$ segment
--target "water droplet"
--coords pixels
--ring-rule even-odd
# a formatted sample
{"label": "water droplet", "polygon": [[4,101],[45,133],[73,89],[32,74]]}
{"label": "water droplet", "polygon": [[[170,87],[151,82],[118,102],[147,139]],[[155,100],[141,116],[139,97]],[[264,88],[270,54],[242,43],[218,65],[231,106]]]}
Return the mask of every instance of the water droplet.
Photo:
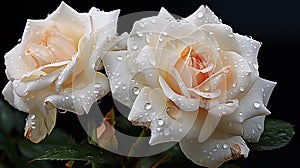
{"label": "water droplet", "polygon": [[99,83],[95,83],[94,86],[96,88],[100,88],[101,86]]}
{"label": "water droplet", "polygon": [[262,124],[261,123],[257,123],[257,125],[256,125],[259,130],[263,129],[262,128]]}
{"label": "water droplet", "polygon": [[146,25],[142,22],[139,22],[140,27],[144,28],[143,27]]}
{"label": "water droplet", "polygon": [[166,109],[167,114],[171,117],[171,118],[176,119],[179,113],[176,107],[172,106],[168,107]]}
{"label": "water droplet", "polygon": [[148,45],[150,42],[150,37],[147,33],[145,39],[145,40]]}
{"label": "water droplet", "polygon": [[229,34],[227,35],[231,38],[233,38],[234,35],[233,34]]}
{"label": "water droplet", "polygon": [[137,95],[140,93],[140,89],[137,87],[133,87],[133,89],[132,89],[134,94]]}
{"label": "water droplet", "polygon": [[157,127],[156,129],[159,133],[162,129],[160,127]]}
{"label": "water droplet", "polygon": [[254,69],[258,69],[258,67],[259,67],[257,63],[253,63],[252,66],[253,64]]}
{"label": "water droplet", "polygon": [[234,83],[233,81],[232,87],[236,87],[237,83],[237,81],[235,81]]}
{"label": "water droplet", "polygon": [[209,32],[209,35],[213,35],[214,33],[213,32]]}
{"label": "water droplet", "polygon": [[124,60],[123,59],[123,57],[121,56],[117,56],[117,60],[120,61]]}
{"label": "water droplet", "polygon": [[144,107],[146,109],[144,110],[148,110],[151,109],[152,105],[148,102],[147,102]]}
{"label": "water droplet", "polygon": [[256,108],[260,108],[260,103],[258,102],[256,102],[252,105]]}
{"label": "water droplet", "polygon": [[14,83],[14,85],[12,85],[16,88],[20,86],[19,85],[18,83]]}
{"label": "water droplet", "polygon": [[223,144],[223,148],[226,149],[229,147],[228,144],[224,143],[226,144]]}
{"label": "water droplet", "polygon": [[197,17],[198,19],[202,19],[204,15],[202,11],[201,11],[197,13]]}
{"label": "water droplet", "polygon": [[156,64],[156,62],[155,58],[151,57],[148,58],[150,59],[148,59],[151,65],[155,66]]}
{"label": "water droplet", "polygon": [[170,130],[169,129],[165,129],[164,131],[164,135],[168,136],[169,134],[170,136]]}
{"label": "water droplet", "polygon": [[152,18],[150,19],[153,24],[157,23],[156,22],[156,19]]}
{"label": "water droplet", "polygon": [[37,117],[36,116],[35,114],[31,114],[30,119],[33,120]]}
{"label": "water droplet", "polygon": [[164,125],[164,120],[160,119],[158,119],[157,122],[158,125],[160,126]]}
{"label": "water droplet", "polygon": [[138,37],[143,37],[143,33],[138,31],[136,33]]}
{"label": "water droplet", "polygon": [[244,114],[241,112],[239,112],[239,115],[242,116]]}
{"label": "water droplet", "polygon": [[245,91],[245,88],[241,86],[239,89],[241,92]]}
{"label": "water droplet", "polygon": [[139,47],[135,44],[133,44],[132,47],[133,50],[137,50],[138,48]]}

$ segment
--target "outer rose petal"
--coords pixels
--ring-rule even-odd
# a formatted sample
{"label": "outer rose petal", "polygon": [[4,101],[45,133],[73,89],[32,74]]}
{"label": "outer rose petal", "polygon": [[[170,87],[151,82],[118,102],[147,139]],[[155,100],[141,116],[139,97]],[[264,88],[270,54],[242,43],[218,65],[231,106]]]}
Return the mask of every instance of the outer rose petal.
{"label": "outer rose petal", "polygon": [[264,126],[265,116],[258,116],[249,119],[243,122],[243,137],[246,141],[250,142],[255,143],[259,141],[260,137],[264,130]]}
{"label": "outer rose petal", "polygon": [[214,12],[210,10],[207,6],[201,5],[195,12],[185,19],[186,20],[198,26],[198,27],[204,25],[204,24],[215,23],[221,23],[221,22],[218,18],[214,13]]}
{"label": "outer rose petal", "polygon": [[225,134],[216,130],[215,133],[208,139],[204,143],[200,143],[196,141],[188,141],[182,140],[179,144],[184,154],[195,163],[202,166],[214,168],[214,167],[218,167],[225,162],[229,160],[234,159],[241,157],[248,157],[249,149],[244,141],[240,136],[236,136],[229,134]]}
{"label": "outer rose petal", "polygon": [[182,111],[175,106],[171,103],[167,101],[161,89],[152,89],[148,87],[144,87],[140,93],[137,97],[135,101],[128,117],[129,121],[130,121],[136,125],[148,126],[151,130],[151,138],[149,142],[151,146],[157,144],[165,142],[176,141],[177,142],[183,138],[191,128],[197,115],[196,111],[192,112],[188,112]]}
{"label": "outer rose petal", "polygon": [[48,114],[46,115],[38,110],[36,110],[33,114],[29,114],[26,122],[24,136],[29,139],[33,142],[35,143],[39,143],[41,141],[45,138],[47,134],[49,135],[53,129],[55,125],[56,121],[56,108],[50,107],[51,109],[48,110]]}
{"label": "outer rose petal", "polygon": [[79,13],[64,2],[61,2],[61,3],[57,9],[45,19],[45,22],[52,21],[58,26],[59,30],[61,30],[64,35],[73,39],[76,44],[78,43],[81,38],[85,35],[89,35],[92,31],[92,29],[90,21],[90,15],[86,13]]}
{"label": "outer rose petal", "polygon": [[[164,27],[166,21],[170,21],[175,20],[173,16],[165,9],[163,8],[162,7],[158,15],[159,16],[148,17],[150,18],[145,18],[135,22],[131,31],[130,34],[127,45],[128,47],[128,52],[129,56],[128,61],[130,69],[130,71],[137,71],[137,67],[136,66],[132,61],[134,61],[142,49],[148,44],[155,45],[158,40],[160,33]],[[140,33],[142,33],[142,37],[140,37]]]}
{"label": "outer rose petal", "polygon": [[45,102],[48,102],[54,105],[56,108],[64,110],[73,112],[80,115],[87,113],[88,113],[92,105],[96,100],[101,98],[109,92],[109,86],[108,79],[101,73],[97,73],[96,77],[94,82],[92,82],[82,89],[74,90],[73,92],[57,95],[52,95],[48,96],[45,100]]}
{"label": "outer rose petal", "polygon": [[[236,111],[232,114],[221,119],[220,123],[218,127],[228,132],[243,136],[246,140],[254,141],[258,140],[263,130],[263,125],[264,118],[258,116],[262,116],[269,115],[270,111],[266,107],[271,94],[277,82],[270,81],[259,77],[255,82],[252,87],[240,100],[239,106]],[[255,132],[253,134],[252,128]]]}

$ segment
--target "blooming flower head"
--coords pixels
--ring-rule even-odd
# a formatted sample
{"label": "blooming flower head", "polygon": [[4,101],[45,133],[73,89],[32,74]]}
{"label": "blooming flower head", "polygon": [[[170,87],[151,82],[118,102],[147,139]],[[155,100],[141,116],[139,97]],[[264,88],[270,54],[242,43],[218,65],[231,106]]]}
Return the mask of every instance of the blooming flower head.
{"label": "blooming flower head", "polygon": [[108,81],[105,75],[95,70],[96,60],[105,53],[104,48],[116,34],[116,26],[119,10],[108,12],[101,11],[93,6],[88,13],[79,13],[62,1],[58,8],[46,18],[41,20],[27,20],[26,26],[20,43],[11,50],[5,54],[6,75],[9,81],[2,92],[6,100],[14,107],[29,114],[26,123],[24,136],[33,142],[37,143],[44,139],[47,134],[50,134],[55,125],[57,108],[66,111],[71,111],[80,115],[88,112],[93,102],[102,97],[109,91],[109,86]]}
{"label": "blooming flower head", "polygon": [[148,126],[151,130],[151,138],[149,143],[153,145],[171,141],[178,142],[185,155],[195,163],[207,167],[217,167],[229,160],[248,156],[249,150],[245,141],[252,142],[258,142],[263,129],[265,116],[271,113],[266,107],[272,91],[276,83],[259,77],[257,57],[261,43],[247,36],[234,33],[231,27],[221,22],[215,14],[206,6],[202,6],[187,18],[176,19],[163,7],[157,16],[147,17],[135,22],[127,40],[127,50],[118,53],[107,54],[103,59],[108,74],[113,95],[115,99],[131,108],[128,118],[134,125]]}

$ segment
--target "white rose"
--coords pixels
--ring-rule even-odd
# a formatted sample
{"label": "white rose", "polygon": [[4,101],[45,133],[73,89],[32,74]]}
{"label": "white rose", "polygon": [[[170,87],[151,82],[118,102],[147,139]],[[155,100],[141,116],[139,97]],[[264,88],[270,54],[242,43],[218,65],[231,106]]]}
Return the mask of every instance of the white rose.
{"label": "white rose", "polygon": [[257,143],[264,128],[264,119],[270,112],[266,107],[272,91],[276,83],[259,77],[257,57],[261,43],[249,37],[234,33],[230,27],[222,23],[207,6],[201,6],[198,10],[188,17],[177,20],[163,8],[157,16],[143,18],[135,23],[127,41],[127,52],[112,53],[105,56],[103,60],[106,70],[108,71],[112,92],[115,99],[131,108],[128,118],[133,124],[147,126],[151,129],[151,138],[149,143],[153,145],[160,143],[173,141],[178,142],[184,154],[196,164],[208,167],[217,167],[229,160],[248,156],[249,150],[244,140]]}
{"label": "white rose", "polygon": [[21,42],[5,55],[6,74],[9,81],[2,93],[7,101],[16,108],[22,111],[29,113],[26,124],[24,136],[33,142],[37,143],[44,139],[47,134],[50,134],[55,125],[57,109],[73,112],[80,115],[88,112],[92,104],[109,92],[109,86],[107,77],[102,73],[95,71],[95,64],[98,57],[105,53],[105,47],[116,34],[116,27],[119,10],[108,12],[101,11],[93,6],[88,13],[79,13],[63,2],[62,2],[57,9],[44,20],[28,20],[24,32]]}

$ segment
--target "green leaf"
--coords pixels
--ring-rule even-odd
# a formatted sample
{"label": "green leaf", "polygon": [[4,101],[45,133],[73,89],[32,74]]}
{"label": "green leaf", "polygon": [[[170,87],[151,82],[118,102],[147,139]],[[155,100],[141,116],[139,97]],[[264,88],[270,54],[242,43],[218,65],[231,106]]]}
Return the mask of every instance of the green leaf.
{"label": "green leaf", "polygon": [[51,134],[47,137],[41,142],[37,144],[33,143],[30,141],[26,139],[19,141],[18,144],[19,149],[22,155],[30,159],[42,154],[43,153],[47,150],[52,148],[67,144],[69,143],[69,137],[66,133],[59,129],[54,129]]}
{"label": "green leaf", "polygon": [[265,129],[261,136],[261,137],[258,143],[249,143],[248,145],[251,150],[260,151],[271,150],[283,147],[289,143],[294,136],[295,132],[293,127],[295,127],[293,125],[288,122],[282,120],[276,119],[266,118],[265,123]]}
{"label": "green leaf", "polygon": [[28,163],[31,163],[37,161],[47,160],[54,161],[54,160],[59,161],[65,160],[68,161],[72,160],[73,161],[84,161],[94,163],[98,164],[96,165],[115,167],[120,167],[119,162],[113,154],[96,146],[87,144],[69,144],[71,145],[66,145],[55,148],[53,148],[47,151],[43,154],[35,158]]}

